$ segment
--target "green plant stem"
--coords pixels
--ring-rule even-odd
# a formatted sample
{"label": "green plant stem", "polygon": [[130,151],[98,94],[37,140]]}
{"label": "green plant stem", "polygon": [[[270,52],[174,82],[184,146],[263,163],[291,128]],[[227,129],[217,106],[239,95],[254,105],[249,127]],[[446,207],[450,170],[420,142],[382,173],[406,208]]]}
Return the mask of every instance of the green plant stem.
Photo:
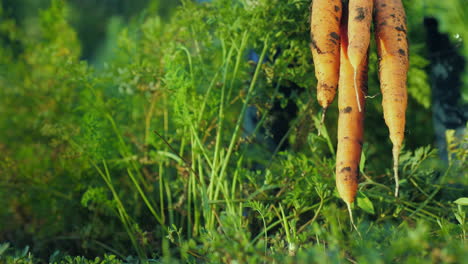
{"label": "green plant stem", "polygon": [[324,200],[321,195],[320,197],[319,195],[320,199],[319,207],[316,211],[312,219],[311,219],[304,224],[298,229],[297,233],[301,233],[307,226],[316,221],[317,218],[322,208],[324,203]]}
{"label": "green plant stem", "polygon": [[[441,189],[441,186],[436,186],[435,190],[431,193],[425,201],[419,205],[416,209],[409,217],[411,217],[415,214],[423,209],[434,197]],[[441,183],[443,181],[448,174],[452,166],[450,164],[449,166],[444,174],[440,179]],[[431,215],[434,216],[436,215]]]}
{"label": "green plant stem", "polygon": [[[212,174],[211,172],[212,179],[210,179],[209,189],[208,191],[210,199],[213,199],[213,194],[214,196],[213,189],[217,182],[218,183],[220,176],[218,176],[218,165],[221,161],[220,157],[220,149],[223,133],[223,123],[225,115],[224,109],[225,105],[226,84],[228,71],[229,67],[229,63],[234,51],[234,45],[232,45],[227,54],[225,58],[223,55],[224,61],[223,60],[224,69],[222,83],[220,103],[219,104],[218,119],[216,139],[214,152]],[[225,42],[224,40],[221,41],[224,51],[225,49]]]}
{"label": "green plant stem", "polygon": [[[256,237],[252,239],[250,243],[251,245],[255,244],[258,239],[262,236],[263,236],[265,232],[267,232],[278,225],[279,224],[284,220],[280,219],[272,223],[265,229],[260,232]],[[305,208],[300,212],[297,214],[299,215],[313,209],[321,205],[317,204],[316,204]],[[297,217],[297,215],[290,215],[285,217],[287,218],[287,219],[295,217]],[[330,198],[326,198],[325,200],[324,198],[324,203],[331,199]]]}
{"label": "green plant stem", "polygon": [[[239,131],[243,121],[245,114],[245,112],[252,96],[253,96],[253,91],[259,75],[262,63],[263,63],[268,47],[268,37],[264,42],[264,46],[258,63],[248,90],[246,98],[243,105],[234,130],[228,149],[226,156],[224,159],[220,173],[219,172],[220,177],[217,181],[221,182],[228,164],[236,141],[237,141]],[[219,183],[216,188],[215,195],[211,198],[215,199],[218,197],[219,189]]]}
{"label": "green plant stem", "polygon": [[279,217],[282,221],[283,229],[285,230],[286,238],[288,243],[288,247],[291,252],[292,249],[294,244],[292,240],[292,238],[290,234],[290,227],[288,221],[286,217],[282,206],[280,202],[279,206],[281,214]]}
{"label": "green plant stem", "polygon": [[249,33],[248,31],[244,31],[242,35],[241,44],[239,50],[237,51],[237,55],[235,64],[233,72],[233,76],[231,79],[231,81],[227,96],[227,101],[230,101],[235,80],[240,67],[241,61],[245,60],[244,59],[243,57],[246,46],[249,37]]}
{"label": "green plant stem", "polygon": [[134,248],[141,259],[146,259],[143,249],[140,248],[134,235],[134,231],[132,227],[132,221],[130,217],[126,211],[124,206],[117,193],[112,183],[110,174],[105,161],[103,159],[104,173],[94,161],[90,160],[92,164],[101,176],[107,185],[113,195],[114,201],[116,201],[116,208],[118,212],[119,217],[129,237]]}

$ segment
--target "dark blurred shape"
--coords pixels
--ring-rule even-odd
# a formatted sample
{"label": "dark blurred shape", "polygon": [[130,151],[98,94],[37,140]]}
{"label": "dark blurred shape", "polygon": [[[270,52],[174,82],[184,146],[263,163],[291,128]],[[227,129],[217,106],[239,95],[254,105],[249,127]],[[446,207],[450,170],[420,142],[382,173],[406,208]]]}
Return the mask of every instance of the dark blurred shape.
{"label": "dark blurred shape", "polygon": [[[292,122],[297,116],[298,112],[298,108],[294,100],[288,100],[286,105],[282,106],[280,100],[275,100],[273,106],[271,110],[271,130],[272,132],[274,145],[279,148],[280,151],[286,150],[289,147],[289,143],[286,139],[280,146],[281,141],[283,137],[287,136],[288,130],[291,128]],[[296,84],[292,82],[286,82],[279,87],[279,92],[283,94],[287,98],[293,98],[293,93],[301,93],[304,89]]]}
{"label": "dark blurred shape", "polygon": [[440,157],[447,162],[447,148],[445,132],[447,129],[464,130],[468,117],[468,107],[465,102],[461,102],[462,75],[465,70],[465,59],[460,54],[457,45],[451,42],[448,35],[439,31],[437,19],[428,17],[423,21],[427,31],[427,41],[429,53],[430,65],[430,75],[432,95],[432,107],[434,128],[436,137],[436,146],[440,151]]}
{"label": "dark blurred shape", "polygon": [[[122,17],[124,21],[128,21],[135,17],[147,15],[159,15],[164,19],[169,17],[170,13],[180,2],[180,0],[70,0],[66,1],[71,8],[69,20],[71,24],[76,30],[81,43],[81,58],[90,61],[94,59],[99,51],[99,47],[103,44],[107,36],[108,23],[112,17]],[[0,0],[4,12],[3,16],[14,20],[19,26],[23,25],[25,20],[38,15],[40,11],[48,8],[51,4],[52,0]],[[21,46],[16,43],[6,43],[19,50],[15,53],[21,53]],[[9,40],[0,34],[0,40],[4,43]],[[145,9],[150,12],[142,13]]]}
{"label": "dark blurred shape", "polygon": [[74,0],[69,2],[76,13],[73,14],[73,25],[76,29],[80,40],[82,44],[82,58],[86,60],[92,60],[96,55],[99,45],[105,40],[108,23],[110,18],[114,16],[119,16],[128,19],[137,14],[148,5],[149,0],[134,0],[130,1],[126,0]]}
{"label": "dark blurred shape", "polygon": [[[278,92],[282,94],[287,100],[286,104],[283,106],[281,100],[277,98],[273,101],[272,107],[269,111],[267,119],[264,125],[258,132],[257,137],[257,141],[261,142],[261,139],[268,135],[268,137],[265,143],[270,152],[287,150],[289,147],[289,142],[283,138],[287,136],[292,124],[298,113],[298,108],[293,99],[293,97],[305,90],[293,82],[283,81],[279,86]],[[251,136],[260,120],[258,110],[254,105],[247,108],[244,121],[244,136]],[[278,84],[275,83],[269,88],[273,90]]]}
{"label": "dark blurred shape", "polygon": [[[0,0],[0,5],[3,11],[0,17],[0,20],[13,20],[17,26],[21,27],[25,19],[33,15],[31,14],[37,13],[37,10],[47,6],[47,4],[51,0]],[[11,38],[5,31],[0,30],[0,45],[3,45],[4,47],[8,47],[12,50],[12,54],[15,58],[23,52],[23,47],[20,41],[16,39]]]}

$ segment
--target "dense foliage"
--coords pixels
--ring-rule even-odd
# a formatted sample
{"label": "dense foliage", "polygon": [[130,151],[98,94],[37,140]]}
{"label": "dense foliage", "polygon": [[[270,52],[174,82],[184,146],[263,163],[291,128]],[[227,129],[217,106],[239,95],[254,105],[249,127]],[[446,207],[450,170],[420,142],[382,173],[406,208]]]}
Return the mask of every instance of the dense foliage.
{"label": "dense foliage", "polygon": [[[329,110],[325,126],[318,126],[319,109],[314,97],[316,81],[309,46],[309,1],[287,0],[230,1],[219,0],[208,3],[182,2],[170,17],[161,17],[158,12],[164,4],[154,0],[149,8],[128,22],[114,17],[108,24],[106,43],[92,65],[82,59],[82,44],[71,22],[77,11],[63,1],[48,2],[49,7],[23,21],[12,16],[0,5],[0,255],[0,262],[25,263],[44,261],[67,263],[115,263],[140,259],[157,262],[220,263],[336,263],[345,261],[362,263],[423,262],[459,263],[468,257],[466,213],[467,181],[468,137],[458,137],[452,132],[447,132],[449,164],[441,162],[432,144],[431,96],[426,69],[428,62],[422,23],[426,8],[442,21],[442,29],[458,32],[465,39],[466,6],[458,6],[460,20],[436,9],[436,3],[426,2],[432,9],[415,0],[403,1],[407,9],[411,59],[408,84],[409,98],[406,144],[400,163],[401,178],[399,199],[394,198],[391,164],[391,146],[383,119],[374,43],[370,55],[369,95],[374,95],[367,100],[366,129],[358,197],[354,212],[359,233],[351,230],[345,204],[338,198],[334,185],[334,149],[336,145],[336,102]],[[274,127],[279,122],[290,127],[278,138]],[[245,116],[254,111],[257,122],[249,126]],[[445,1],[446,9],[457,8],[455,1]]]}

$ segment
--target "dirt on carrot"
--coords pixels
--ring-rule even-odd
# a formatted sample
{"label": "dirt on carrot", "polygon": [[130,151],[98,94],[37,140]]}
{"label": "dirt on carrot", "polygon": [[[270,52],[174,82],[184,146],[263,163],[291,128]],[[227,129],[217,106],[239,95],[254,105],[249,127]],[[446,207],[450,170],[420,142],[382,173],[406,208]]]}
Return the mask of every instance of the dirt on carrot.
{"label": "dirt on carrot", "polygon": [[357,70],[357,78],[356,78],[358,101],[356,100],[354,84],[354,70],[348,56],[348,38],[347,23],[343,23],[341,30],[341,37],[340,74],[338,96],[339,117],[338,120],[338,142],[336,158],[336,183],[338,191],[342,199],[348,204],[353,203],[357,192],[358,179],[360,158],[362,149],[364,129],[364,111],[358,111],[358,102],[363,106],[367,89],[367,53]]}
{"label": "dirt on carrot", "polygon": [[395,192],[395,196],[398,196],[399,186],[398,166],[399,160],[399,153],[404,139],[405,121],[405,116],[407,105],[407,91],[406,84],[409,65],[408,47],[406,23],[406,15],[401,0],[375,0],[375,13],[374,22],[378,56],[380,60],[379,67],[379,74],[382,96],[383,98],[382,103],[384,114],[384,118],[389,130],[390,138],[393,145],[392,155],[393,159],[394,178],[396,183]]}
{"label": "dirt on carrot", "polygon": [[317,99],[320,105],[325,109],[331,104],[334,99],[336,93],[339,76],[339,66],[340,52],[339,48],[340,42],[340,24],[342,12],[342,4],[341,0],[315,0],[312,5],[311,20],[311,47],[315,68],[316,77],[318,81],[317,88]]}

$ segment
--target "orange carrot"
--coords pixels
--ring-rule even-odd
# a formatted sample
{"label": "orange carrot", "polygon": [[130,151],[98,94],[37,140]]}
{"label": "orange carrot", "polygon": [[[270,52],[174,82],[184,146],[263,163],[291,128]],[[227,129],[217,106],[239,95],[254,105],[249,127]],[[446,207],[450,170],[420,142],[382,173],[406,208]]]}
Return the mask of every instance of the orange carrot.
{"label": "orange carrot", "polygon": [[358,67],[367,56],[370,40],[370,27],[372,19],[373,0],[349,0],[348,8],[349,12],[348,19],[348,37],[349,41],[348,46],[348,56],[351,64],[354,70],[354,77],[355,93],[358,104],[358,110],[361,111],[361,106],[358,97],[358,88],[356,83],[357,71]]}
{"label": "orange carrot", "polygon": [[342,4],[341,0],[314,0],[312,5],[311,22],[311,47],[315,68],[316,77],[318,81],[317,88],[317,99],[319,103],[323,108],[324,112],[334,99],[336,92],[339,75],[339,61],[340,23],[342,11]]}
{"label": "orange carrot", "polygon": [[350,204],[354,202],[358,184],[359,165],[361,156],[364,128],[364,112],[358,112],[358,102],[364,106],[364,99],[367,88],[367,54],[357,68],[357,76],[356,80],[358,96],[358,101],[356,101],[354,85],[354,70],[349,59],[348,52],[347,23],[343,23],[341,34],[341,40],[340,71],[338,97],[339,116],[338,123],[338,142],[336,158],[336,183],[338,191],[341,197],[347,204],[350,210]]}
{"label": "orange carrot", "polygon": [[409,64],[406,19],[405,12],[401,0],[374,0],[375,11],[374,24],[378,55],[380,59],[379,71],[379,75],[383,99],[382,103],[385,121],[389,129],[390,138],[393,145],[393,164],[394,176],[396,184],[395,189],[395,196],[398,197],[399,185],[398,168],[399,158],[399,154],[404,137],[405,121],[405,114],[407,106],[407,92],[406,87],[407,75]]}

